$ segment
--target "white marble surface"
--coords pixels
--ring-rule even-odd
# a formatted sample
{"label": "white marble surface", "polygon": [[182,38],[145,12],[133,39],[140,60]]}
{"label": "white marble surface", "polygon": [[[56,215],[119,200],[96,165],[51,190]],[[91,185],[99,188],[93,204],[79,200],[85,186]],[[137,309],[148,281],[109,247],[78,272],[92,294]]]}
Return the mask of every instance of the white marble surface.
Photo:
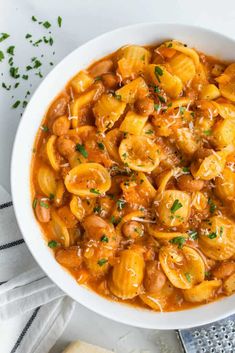
{"label": "white marble surface", "polygon": [[[57,63],[67,54],[81,44],[100,34],[118,27],[139,22],[170,22],[191,24],[211,28],[235,38],[235,0],[206,0],[161,0],[68,0],[49,0],[45,1],[31,0],[0,0],[0,32],[10,33],[11,37],[6,41],[0,44],[0,48],[6,48],[10,45],[16,45],[14,61],[15,65],[22,68],[29,64],[31,57],[45,55],[41,59],[43,66],[42,71],[45,76],[51,69],[49,62]],[[156,332],[149,330],[143,330],[130,327],[108,320],[93,313],[78,305],[70,323],[61,338],[51,352],[59,353],[68,342],[77,339],[82,339],[94,344],[98,344],[107,348],[113,349],[118,353],[176,353],[180,352],[174,332]],[[39,76],[31,75],[30,80],[23,82],[14,93],[13,100],[11,92],[0,90],[0,184],[10,191],[9,177],[10,173],[10,160],[12,145],[22,109],[13,110],[10,107],[18,98],[22,100],[27,89],[32,93],[37,87],[40,81]],[[46,31],[43,27],[31,22],[32,14],[40,20],[47,20],[54,24],[52,30],[55,41],[53,48],[43,44],[38,48],[32,47],[24,38],[26,33],[32,33],[36,39],[42,37]],[[19,320],[14,319],[4,325],[0,324],[0,352],[9,353],[9,342],[16,337],[20,329]],[[4,76],[0,76],[0,86],[2,82],[11,83],[8,73],[9,68],[6,60],[0,66],[0,75],[3,71]],[[56,25],[56,19],[59,14],[63,19],[63,24],[60,30]]]}

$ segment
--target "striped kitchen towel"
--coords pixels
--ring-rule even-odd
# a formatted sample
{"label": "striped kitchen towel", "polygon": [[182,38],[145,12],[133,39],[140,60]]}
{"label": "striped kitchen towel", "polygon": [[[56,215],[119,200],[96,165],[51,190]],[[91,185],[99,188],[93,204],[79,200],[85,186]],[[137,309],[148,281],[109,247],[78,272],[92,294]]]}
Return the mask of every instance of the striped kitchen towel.
{"label": "striped kitchen towel", "polygon": [[75,306],[75,302],[63,293],[44,273],[38,266],[34,260],[27,247],[18,228],[9,194],[0,186],[0,322],[11,319],[17,316],[21,315],[21,330],[19,336],[13,341],[10,349],[3,353],[47,353],[54,344],[63,331],[70,318]]}

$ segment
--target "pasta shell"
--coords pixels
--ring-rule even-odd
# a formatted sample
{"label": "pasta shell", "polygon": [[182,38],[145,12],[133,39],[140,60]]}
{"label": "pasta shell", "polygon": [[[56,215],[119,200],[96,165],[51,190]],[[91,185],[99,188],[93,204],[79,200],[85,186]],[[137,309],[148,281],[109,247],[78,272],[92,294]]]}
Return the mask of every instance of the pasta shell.
{"label": "pasta shell", "polygon": [[223,216],[215,216],[206,221],[202,222],[202,225],[200,229],[199,236],[199,243],[200,247],[205,255],[210,258],[214,260],[225,260],[230,258],[235,252],[235,227],[234,223],[227,218]]}
{"label": "pasta shell", "polygon": [[87,71],[80,71],[71,81],[70,83],[72,87],[73,90],[78,94],[79,94],[85,91],[86,90],[93,84],[94,80],[88,73]]}
{"label": "pasta shell", "polygon": [[55,175],[53,171],[50,167],[44,166],[43,166],[39,168],[37,178],[39,186],[41,190],[46,196],[50,197],[50,195],[55,195],[57,186],[56,183]]}
{"label": "pasta shell", "polygon": [[196,141],[196,137],[194,135],[190,130],[191,129],[184,127],[186,128],[177,129],[176,134],[176,141],[177,145],[182,152],[188,155],[193,155],[199,147],[199,143]]}
{"label": "pasta shell", "polygon": [[96,125],[99,131],[104,131],[113,127],[114,124],[120,117],[124,112],[126,105],[125,103],[120,100],[116,98],[111,94],[103,94],[102,96],[95,105],[93,109],[94,114],[96,118]]}
{"label": "pasta shell", "polygon": [[[97,85],[96,87],[87,92],[83,93],[70,104],[70,108],[72,116],[73,117],[78,117],[79,115],[80,110],[84,107],[98,99],[103,92],[103,86],[101,85]],[[78,119],[72,119],[72,124],[73,128],[76,128],[78,125]]]}
{"label": "pasta shell", "polygon": [[57,136],[53,135],[51,135],[47,142],[46,146],[47,156],[51,165],[55,171],[59,171],[60,167],[59,160],[56,151],[55,145],[57,138]]}
{"label": "pasta shell", "polygon": [[188,220],[190,214],[190,210],[191,198],[189,194],[185,192],[177,190],[167,190],[162,193],[160,200],[155,200],[156,209],[156,213],[163,224],[172,227],[178,226],[184,223]]}
{"label": "pasta shell", "polygon": [[227,294],[225,295],[231,295],[235,290],[235,273],[234,273],[231,275],[226,279],[225,280],[223,284],[223,288],[225,293]]}
{"label": "pasta shell", "polygon": [[146,67],[145,74],[147,81],[147,82],[151,83],[155,85],[158,85],[163,88],[164,91],[172,98],[177,98],[180,94],[182,90],[183,86],[182,82],[178,76],[173,75],[169,72],[167,70],[165,66],[161,65],[160,65],[151,64]]}
{"label": "pasta shell", "polygon": [[200,94],[200,99],[211,100],[217,99],[220,95],[220,92],[218,88],[213,84],[208,84],[203,86],[201,91]]}
{"label": "pasta shell", "polygon": [[124,300],[129,299],[136,297],[139,293],[143,278],[144,274],[144,262],[143,255],[137,251],[131,250],[123,250],[120,255],[120,262],[114,265],[110,281],[109,282],[109,287],[112,293],[118,297]]}
{"label": "pasta shell", "polygon": [[174,293],[174,289],[172,285],[168,282],[164,285],[164,286],[159,292],[155,293],[148,293],[140,294],[139,296],[144,303],[153,310],[163,312],[165,308],[169,305],[172,300],[172,297]]}
{"label": "pasta shell", "polygon": [[217,82],[219,82],[219,88],[222,96],[232,101],[233,102],[235,102],[235,63],[233,63],[226,68],[223,74],[216,79]]}
{"label": "pasta shell", "polygon": [[226,167],[225,167],[221,175],[222,176],[217,177],[215,181],[215,191],[218,196],[220,199],[225,201],[229,200],[233,200],[235,197],[235,174],[230,168]]}
{"label": "pasta shell", "polygon": [[198,191],[192,193],[192,197],[191,206],[195,208],[199,211],[201,211],[205,210],[208,206],[208,199],[202,192]]}
{"label": "pasta shell", "polygon": [[223,103],[213,102],[213,104],[218,111],[219,115],[223,118],[226,119],[232,119],[230,120],[235,121],[235,106],[233,104],[227,103]]}
{"label": "pasta shell", "polygon": [[229,119],[223,119],[225,120],[221,120],[217,121],[213,127],[212,132],[212,139],[213,143],[217,148],[221,149],[230,145],[231,141],[234,141],[235,137],[235,120],[233,121]]}
{"label": "pasta shell", "polygon": [[138,78],[125,85],[116,91],[115,93],[118,98],[119,96],[121,100],[126,103],[134,103],[138,98],[142,98],[148,95],[149,94],[149,90],[147,85],[145,81],[142,77],[138,77]]}
{"label": "pasta shell", "polygon": [[68,191],[78,196],[89,197],[93,198],[105,192],[110,188],[111,184],[111,179],[109,174],[106,168],[101,165],[97,163],[83,163],[78,166],[71,169],[65,178],[65,185]]}
{"label": "pasta shell", "polygon": [[186,239],[188,238],[188,234],[187,233],[177,232],[165,232],[159,231],[159,227],[153,224],[148,224],[147,226],[147,230],[149,234],[159,240],[161,240],[168,241],[178,237],[182,237]]}
{"label": "pasta shell", "polygon": [[196,284],[204,280],[205,272],[205,266],[203,260],[196,250],[190,247],[186,246],[180,249],[173,245],[168,245],[160,248],[159,255],[159,259],[164,272],[170,281],[175,287],[183,289],[187,289],[191,288]]}
{"label": "pasta shell", "polygon": [[120,126],[120,130],[124,132],[130,133],[134,135],[140,135],[143,128],[148,119],[149,118],[138,114],[133,111],[129,111],[126,115],[123,121]]}
{"label": "pasta shell", "polygon": [[118,152],[119,145],[123,137],[123,135],[121,131],[117,128],[110,130],[106,135],[106,137],[104,141],[104,143],[111,158],[115,161],[119,163],[120,163],[121,160],[119,154],[119,150]]}
{"label": "pasta shell", "polygon": [[122,48],[117,52],[118,62],[118,69],[123,79],[130,77],[134,77],[135,75],[140,73],[149,62],[150,60],[151,55],[149,51],[143,47],[135,45],[129,45],[131,46],[126,46]]}
{"label": "pasta shell", "polygon": [[53,238],[63,245],[65,247],[69,247],[70,243],[70,238],[68,230],[65,224],[61,218],[59,216],[56,211],[52,210],[51,212],[51,216],[50,227],[53,237]]}
{"label": "pasta shell", "polygon": [[193,79],[196,73],[194,61],[188,56],[182,53],[181,54],[177,54],[172,57],[169,62],[173,74],[180,78],[183,83],[186,84]]}
{"label": "pasta shell", "polygon": [[119,154],[121,159],[123,163],[127,163],[130,168],[137,171],[151,172],[153,170],[157,167],[160,161],[160,150],[157,144],[156,144],[150,139],[143,136],[136,136],[132,135],[127,137],[128,138],[122,140],[119,149]]}
{"label": "pasta shell", "polygon": [[188,289],[182,291],[185,300],[192,303],[196,303],[200,302],[207,301],[211,298],[214,297],[216,291],[221,287],[222,281],[220,280],[213,280],[209,281],[204,281],[201,283],[197,285],[192,288]]}
{"label": "pasta shell", "polygon": [[85,214],[85,210],[82,205],[81,199],[78,197],[74,195],[73,194],[72,200],[70,202],[70,209],[74,216],[80,221],[84,218]]}
{"label": "pasta shell", "polygon": [[225,151],[218,151],[220,152],[215,152],[211,155],[205,158],[199,166],[197,164],[193,163],[191,167],[191,172],[194,177],[194,178],[198,178],[204,180],[210,180],[218,176],[223,170],[226,162],[226,158],[227,154]]}
{"label": "pasta shell", "polygon": [[197,69],[200,64],[200,61],[199,56],[195,50],[186,46],[183,44],[175,40],[171,40],[173,41],[168,41],[164,43],[164,45],[182,53],[190,57],[193,61]]}

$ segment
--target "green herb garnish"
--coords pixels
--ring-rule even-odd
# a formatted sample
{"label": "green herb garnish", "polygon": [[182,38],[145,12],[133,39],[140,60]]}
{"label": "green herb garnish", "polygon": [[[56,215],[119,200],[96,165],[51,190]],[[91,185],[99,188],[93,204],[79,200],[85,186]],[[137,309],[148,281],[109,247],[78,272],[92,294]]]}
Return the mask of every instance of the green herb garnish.
{"label": "green herb garnish", "polygon": [[213,239],[217,237],[217,233],[216,232],[212,232],[208,234],[208,238],[211,239]]}
{"label": "green herb garnish", "polygon": [[35,16],[33,16],[31,17],[32,21],[36,22],[37,20]]}
{"label": "green herb garnish", "polygon": [[109,241],[109,239],[104,233],[100,239],[101,243],[102,242],[108,243]]}
{"label": "green herb garnish", "polygon": [[28,75],[24,75],[26,74],[22,75],[22,79],[27,80],[28,80]]}
{"label": "green herb garnish", "polygon": [[158,95],[158,97],[161,103],[165,103],[166,101],[164,97],[160,95]]}
{"label": "green herb garnish", "polygon": [[125,200],[118,199],[116,203],[117,203],[117,207],[119,211],[123,209],[124,208],[126,203]]}
{"label": "green herb garnish", "polygon": [[38,60],[34,60],[34,64],[33,68],[37,68],[41,66],[43,64]]}
{"label": "green herb garnish", "polygon": [[215,211],[217,207],[216,205],[210,197],[208,200],[208,203],[210,207],[210,209],[209,209],[211,214],[213,214]]}
{"label": "green herb garnish", "polygon": [[103,143],[99,142],[97,144],[100,150],[104,150],[105,148]]}
{"label": "green herb garnish", "polygon": [[15,46],[11,46],[7,49],[7,53],[11,55],[14,55],[14,52]]}
{"label": "green herb garnish", "polygon": [[88,153],[85,148],[85,146],[81,144],[77,144],[76,147],[76,151],[79,151],[82,155],[85,159],[86,158],[88,157]]}
{"label": "green herb garnish", "polygon": [[40,204],[40,206],[48,209],[49,207],[48,203],[45,202],[41,200],[39,204]]}
{"label": "green herb garnish", "polygon": [[112,215],[110,221],[112,224],[116,226],[117,225],[121,222],[122,218],[120,217],[119,216],[116,220],[115,216]]}
{"label": "green herb garnish", "polygon": [[13,109],[16,109],[20,104],[21,103],[20,100],[17,100],[12,106]]}
{"label": "green herb garnish", "polygon": [[3,88],[9,91],[11,89],[11,85],[8,86],[8,88],[4,82],[3,81],[2,86]]}
{"label": "green herb garnish", "polygon": [[183,167],[182,170],[184,173],[190,173],[189,167]]}
{"label": "green herb garnish", "polygon": [[148,134],[149,135],[154,133],[154,131],[150,129],[146,131],[145,130],[145,134]]}
{"label": "green herb garnish", "polygon": [[95,194],[100,195],[100,191],[98,189],[92,188],[91,187],[90,192]]}
{"label": "green herb garnish", "polygon": [[50,131],[49,130],[48,126],[44,125],[41,126],[42,131],[46,132]]}
{"label": "green herb garnish", "polygon": [[206,136],[211,136],[212,135],[212,131],[210,130],[205,130],[204,133]]}
{"label": "green herb garnish", "polygon": [[185,244],[186,240],[186,238],[181,236],[177,236],[179,237],[176,237],[170,240],[170,243],[178,245],[178,248],[181,249],[182,249],[184,244]]}
{"label": "green herb garnish", "polygon": [[6,33],[1,33],[0,36],[0,42],[1,42],[8,38],[9,36],[10,38],[10,35]]}
{"label": "green herb garnish", "polygon": [[171,213],[175,213],[178,209],[182,208],[184,206],[178,201],[180,200],[176,199],[173,204],[170,210],[171,210]]}
{"label": "green herb garnish", "polygon": [[98,260],[97,264],[100,266],[102,266],[108,262],[108,260],[104,258],[103,258],[99,260]]}
{"label": "green herb garnish", "polygon": [[31,38],[33,36],[31,34],[27,33],[25,36],[26,39]]}
{"label": "green herb garnish", "polygon": [[20,77],[20,74],[18,72],[19,68],[17,67],[18,68],[14,67],[11,67],[10,70],[10,74],[14,79],[15,77],[15,79]]}
{"label": "green herb garnish", "polygon": [[0,63],[4,58],[5,57],[3,52],[1,50],[0,53]]}
{"label": "green herb garnish", "polygon": [[58,246],[58,245],[57,241],[53,240],[48,242],[48,245],[50,248],[54,248]]}
{"label": "green herb garnish", "polygon": [[58,16],[57,20],[59,28],[60,26],[61,28],[62,23],[62,19],[61,16]]}
{"label": "green herb garnish", "polygon": [[160,93],[160,89],[159,86],[155,85],[154,88],[154,92],[156,93]]}
{"label": "green herb garnish", "polygon": [[155,73],[156,79],[157,77],[158,82],[162,82],[160,80],[160,77],[158,77],[163,75],[163,70],[158,66],[156,66],[154,71]]}
{"label": "green herb garnish", "polygon": [[190,283],[191,281],[191,277],[190,273],[185,273],[185,276],[188,282]]}
{"label": "green herb garnish", "polygon": [[33,203],[32,202],[33,209],[35,209],[38,201],[37,198],[34,198]]}
{"label": "green herb garnish", "polygon": [[98,205],[93,208],[93,212],[97,214],[100,214],[102,210],[101,206]]}
{"label": "green herb garnish", "polygon": [[43,26],[47,29],[51,27],[51,24],[47,21],[46,20],[43,24]]}
{"label": "green herb garnish", "polygon": [[190,239],[195,240],[198,238],[198,234],[196,230],[190,230],[188,231],[189,237]]}

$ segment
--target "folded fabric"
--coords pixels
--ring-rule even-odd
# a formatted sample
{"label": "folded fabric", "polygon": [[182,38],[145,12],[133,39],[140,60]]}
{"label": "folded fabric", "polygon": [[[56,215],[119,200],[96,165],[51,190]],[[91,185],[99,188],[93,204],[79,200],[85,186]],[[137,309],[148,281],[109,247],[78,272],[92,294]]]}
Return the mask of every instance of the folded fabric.
{"label": "folded fabric", "polygon": [[26,246],[20,232],[15,218],[11,200],[9,195],[0,186],[0,322],[11,319],[18,315],[22,315],[22,328],[18,339],[12,342],[12,346],[8,353],[47,353],[62,333],[71,316],[75,306],[75,302],[71,299],[52,282],[37,265]]}

